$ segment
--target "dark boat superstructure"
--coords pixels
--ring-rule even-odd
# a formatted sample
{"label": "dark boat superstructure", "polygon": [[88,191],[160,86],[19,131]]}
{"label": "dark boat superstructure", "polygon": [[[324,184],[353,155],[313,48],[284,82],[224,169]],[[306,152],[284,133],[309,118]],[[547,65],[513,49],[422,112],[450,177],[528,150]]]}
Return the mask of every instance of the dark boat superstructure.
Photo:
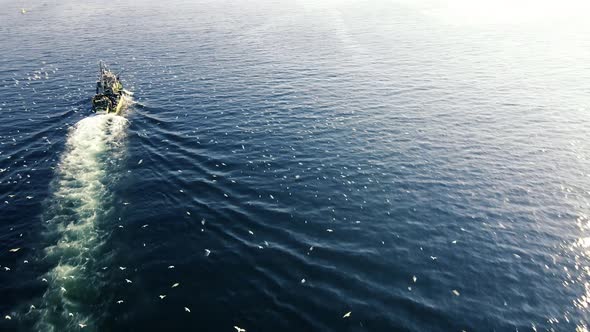
{"label": "dark boat superstructure", "polygon": [[117,75],[110,71],[103,62],[100,62],[100,74],[96,88],[96,95],[92,98],[93,112],[102,112],[120,114],[125,102],[125,95],[126,93]]}

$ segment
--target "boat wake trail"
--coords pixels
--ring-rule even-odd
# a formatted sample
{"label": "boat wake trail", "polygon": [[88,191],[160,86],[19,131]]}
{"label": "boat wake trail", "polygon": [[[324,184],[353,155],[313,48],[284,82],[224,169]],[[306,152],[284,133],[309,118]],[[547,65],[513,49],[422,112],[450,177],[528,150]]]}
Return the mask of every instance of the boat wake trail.
{"label": "boat wake trail", "polygon": [[43,296],[39,310],[39,317],[35,324],[36,331],[79,331],[82,326],[87,331],[99,330],[96,325],[110,300],[101,291],[105,283],[106,271],[112,252],[105,246],[109,235],[108,228],[114,218],[113,204],[114,200],[113,189],[118,179],[125,154],[126,129],[128,122],[124,117],[108,114],[102,114],[83,119],[72,128],[67,139],[66,150],[61,160],[53,184],[53,191],[44,218],[47,240],[50,245],[45,248],[45,258],[52,267],[44,278],[48,286]]}

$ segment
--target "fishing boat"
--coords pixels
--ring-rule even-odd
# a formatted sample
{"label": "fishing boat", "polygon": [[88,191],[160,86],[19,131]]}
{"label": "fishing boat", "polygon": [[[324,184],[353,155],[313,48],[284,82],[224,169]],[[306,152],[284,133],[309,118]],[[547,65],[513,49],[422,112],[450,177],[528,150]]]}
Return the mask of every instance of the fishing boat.
{"label": "fishing boat", "polygon": [[113,113],[119,115],[125,106],[126,100],[126,96],[130,93],[124,90],[118,76],[109,70],[105,64],[101,61],[99,64],[100,68],[100,72],[96,87],[96,94],[92,100],[92,108],[93,112],[102,113]]}

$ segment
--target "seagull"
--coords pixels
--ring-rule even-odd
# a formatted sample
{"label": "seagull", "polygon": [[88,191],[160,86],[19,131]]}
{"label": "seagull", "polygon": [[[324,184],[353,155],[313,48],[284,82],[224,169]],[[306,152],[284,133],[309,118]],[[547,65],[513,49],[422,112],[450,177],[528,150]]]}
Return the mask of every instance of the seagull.
{"label": "seagull", "polygon": [[185,307],[184,308],[185,311],[190,313],[191,312],[189,308]]}
{"label": "seagull", "polygon": [[79,324],[80,328],[84,328],[88,325],[86,324],[81,323]]}
{"label": "seagull", "polygon": [[42,278],[43,283],[44,282],[48,282],[49,281],[45,278]]}
{"label": "seagull", "polygon": [[68,315],[69,317],[73,317],[74,316],[73,313],[69,313]]}
{"label": "seagull", "polygon": [[132,281],[128,279],[126,279],[124,280],[128,283],[132,283]]}
{"label": "seagull", "polygon": [[343,318],[347,318],[351,316],[351,312],[350,311],[346,313],[343,315]]}
{"label": "seagull", "polygon": [[170,265],[169,267],[168,265],[168,269],[172,269],[176,267],[174,265]]}
{"label": "seagull", "polygon": [[120,266],[119,268],[120,270],[124,270],[127,268],[125,267]]}
{"label": "seagull", "polygon": [[179,285],[179,283],[175,283],[170,287],[173,288],[180,286]]}
{"label": "seagull", "polygon": [[164,299],[166,296],[167,295],[159,295],[160,299]]}
{"label": "seagull", "polygon": [[205,255],[207,258],[210,254],[212,252],[208,249],[205,249]]}
{"label": "seagull", "polygon": [[415,277],[414,275],[413,278],[412,277],[414,283],[416,283],[417,279],[416,275]]}
{"label": "seagull", "polygon": [[235,329],[239,332],[246,332],[246,330],[237,326],[234,326]]}
{"label": "seagull", "polygon": [[11,252],[17,252],[21,249],[19,248],[14,248],[9,250]]}
{"label": "seagull", "polygon": [[121,300],[118,300],[117,303],[119,304],[121,304],[125,301]]}
{"label": "seagull", "polygon": [[6,320],[11,320],[12,319],[11,316],[7,315],[5,317]]}

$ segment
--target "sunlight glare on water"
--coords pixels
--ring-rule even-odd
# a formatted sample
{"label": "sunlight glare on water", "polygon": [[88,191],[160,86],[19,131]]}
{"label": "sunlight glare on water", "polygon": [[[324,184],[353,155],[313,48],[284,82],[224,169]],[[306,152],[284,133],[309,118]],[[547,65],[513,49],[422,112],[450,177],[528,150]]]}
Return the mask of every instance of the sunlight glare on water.
{"label": "sunlight glare on water", "polygon": [[524,24],[538,24],[553,25],[556,21],[581,20],[586,20],[586,15],[590,9],[590,2],[582,0],[498,0],[494,1],[482,0],[456,0],[422,1],[417,3],[428,3],[430,8],[426,12],[431,15],[443,20],[447,23],[461,25],[501,25]]}

